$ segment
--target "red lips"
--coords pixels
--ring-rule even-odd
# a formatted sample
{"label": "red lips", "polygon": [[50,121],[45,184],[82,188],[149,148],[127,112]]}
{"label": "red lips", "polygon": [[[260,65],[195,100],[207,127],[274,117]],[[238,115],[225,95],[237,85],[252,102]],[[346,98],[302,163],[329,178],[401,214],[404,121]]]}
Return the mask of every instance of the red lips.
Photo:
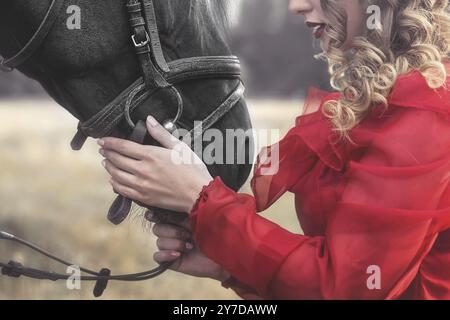
{"label": "red lips", "polygon": [[326,25],[325,23],[309,22],[307,20],[306,24],[308,27],[313,29],[313,36],[318,39],[322,37],[324,30],[325,32]]}

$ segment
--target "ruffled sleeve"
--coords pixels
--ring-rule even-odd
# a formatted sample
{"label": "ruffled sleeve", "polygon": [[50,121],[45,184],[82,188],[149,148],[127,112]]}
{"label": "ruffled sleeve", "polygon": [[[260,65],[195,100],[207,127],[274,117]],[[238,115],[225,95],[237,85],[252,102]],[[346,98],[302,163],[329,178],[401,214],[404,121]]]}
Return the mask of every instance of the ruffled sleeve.
{"label": "ruffled sleeve", "polygon": [[[313,113],[304,127],[297,126],[280,142],[280,162],[278,171],[270,171],[267,178],[256,168],[256,181],[251,182],[256,196],[233,192],[218,177],[204,190],[190,216],[195,240],[203,252],[233,275],[236,287],[247,288],[246,293],[269,299],[389,299],[401,297],[416,276],[422,262],[433,246],[439,233],[450,228],[450,127],[447,113],[425,108],[403,106],[399,104],[384,114],[369,118],[352,131],[352,138],[356,144],[340,146],[332,143],[333,136],[318,113]],[[333,170],[342,171],[343,187],[335,205],[326,212],[327,220],[324,235],[308,236],[291,233],[256,213],[271,204],[285,191],[291,189],[318,160]],[[436,92],[428,92],[435,97],[433,105],[442,103]]]}
{"label": "ruffled sleeve", "polygon": [[338,170],[342,168],[345,156],[343,147],[333,143],[338,137],[331,131],[331,123],[322,113],[323,102],[337,98],[339,94],[323,91],[312,87],[308,93],[303,110],[304,114],[296,118],[295,125],[279,142],[262,149],[257,158],[251,183],[252,190],[256,199],[256,208],[259,213],[269,207],[287,191],[292,191],[296,184],[307,175],[318,161],[324,162],[332,168]]}

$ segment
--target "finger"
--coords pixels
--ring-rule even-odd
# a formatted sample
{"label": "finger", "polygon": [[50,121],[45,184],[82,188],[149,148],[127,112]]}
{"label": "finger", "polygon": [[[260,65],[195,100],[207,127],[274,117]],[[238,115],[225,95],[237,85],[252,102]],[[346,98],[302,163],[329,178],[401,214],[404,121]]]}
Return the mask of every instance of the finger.
{"label": "finger", "polygon": [[102,164],[110,175],[114,181],[132,188],[137,188],[138,187],[140,182],[138,178],[134,175],[118,168],[112,163],[108,160],[106,159],[102,161]]}
{"label": "finger", "polygon": [[174,148],[179,142],[180,144],[180,140],[176,139],[173,135],[157,122],[157,120],[151,116],[148,116],[146,123],[147,123],[147,128],[150,135],[164,147],[170,149]]}
{"label": "finger", "polygon": [[128,157],[127,157],[115,151],[101,148],[99,151],[99,153],[113,164],[118,168],[124,171],[135,174],[139,173],[139,170],[136,169],[138,164],[141,162]]}
{"label": "finger", "polygon": [[153,258],[157,263],[161,263],[174,261],[180,258],[181,254],[180,252],[169,250],[168,251],[164,250],[165,251],[159,251],[155,253],[154,252]]}
{"label": "finger", "polygon": [[191,234],[186,230],[180,227],[174,225],[168,224],[156,223],[153,227],[153,232],[157,237],[168,238],[173,238],[185,241],[189,241],[191,238]]}
{"label": "finger", "polygon": [[145,157],[146,151],[145,146],[127,140],[110,137],[99,139],[97,143],[104,149],[112,150],[117,152],[121,154],[132,158],[137,160],[141,160]]}
{"label": "finger", "polygon": [[170,238],[158,238],[156,244],[159,250],[168,250],[182,252],[186,252],[192,250],[194,246],[193,245],[192,243],[176,239]]}
{"label": "finger", "polygon": [[134,189],[125,185],[121,184],[115,180],[111,179],[110,182],[115,192],[127,198],[131,199],[135,201],[144,201],[144,197],[141,193]]}

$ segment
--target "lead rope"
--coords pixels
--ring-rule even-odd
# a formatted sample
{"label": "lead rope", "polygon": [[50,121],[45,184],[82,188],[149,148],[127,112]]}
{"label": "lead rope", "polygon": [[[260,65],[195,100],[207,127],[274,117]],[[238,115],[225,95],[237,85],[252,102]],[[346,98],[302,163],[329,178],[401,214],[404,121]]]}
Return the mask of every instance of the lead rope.
{"label": "lead rope", "polygon": [[[86,268],[80,267],[79,268],[81,272],[89,274],[91,276],[80,276],[79,281],[95,281],[94,294],[95,297],[100,297],[106,288],[109,281],[124,281],[129,282],[142,281],[154,278],[167,270],[173,262],[167,262],[169,263],[164,263],[153,269],[139,273],[118,275],[110,275],[111,271],[107,268],[102,268],[99,273]],[[70,279],[71,275],[45,271],[37,269],[24,267],[22,264],[11,260],[8,264],[0,263],[1,270],[2,274],[11,277],[18,278],[22,276],[34,279],[56,281]],[[75,266],[76,264],[69,262],[54,255],[34,244],[9,233],[0,230],[0,240],[8,240],[27,247],[38,253],[65,266]]]}

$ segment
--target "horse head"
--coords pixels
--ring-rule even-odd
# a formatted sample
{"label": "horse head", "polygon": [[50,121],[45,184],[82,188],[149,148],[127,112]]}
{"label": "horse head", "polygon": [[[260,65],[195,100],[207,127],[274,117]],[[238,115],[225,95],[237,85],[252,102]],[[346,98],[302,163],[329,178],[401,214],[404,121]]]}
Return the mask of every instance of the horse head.
{"label": "horse head", "polygon": [[[170,130],[185,129],[195,139],[200,137],[192,135],[197,121],[204,125],[202,130],[213,128],[219,131],[224,138],[217,141],[200,141],[202,147],[195,149],[204,160],[203,150],[219,150],[223,156],[221,160],[206,165],[213,176],[219,175],[228,186],[236,190],[244,183],[250,173],[253,148],[253,141],[248,134],[251,124],[245,101],[241,97],[243,89],[240,78],[240,67],[238,59],[232,56],[226,40],[226,0],[105,0],[98,1],[82,0],[4,0],[0,5],[0,53],[3,57],[3,69],[16,68],[29,77],[38,81],[54,99],[80,121],[77,134],[72,143],[72,147],[79,150],[88,136],[95,138],[106,136],[132,138],[136,125],[142,122],[148,115],[152,115]],[[226,135],[227,129],[238,129],[244,135]],[[155,143],[147,136],[142,142],[149,144]]]}

